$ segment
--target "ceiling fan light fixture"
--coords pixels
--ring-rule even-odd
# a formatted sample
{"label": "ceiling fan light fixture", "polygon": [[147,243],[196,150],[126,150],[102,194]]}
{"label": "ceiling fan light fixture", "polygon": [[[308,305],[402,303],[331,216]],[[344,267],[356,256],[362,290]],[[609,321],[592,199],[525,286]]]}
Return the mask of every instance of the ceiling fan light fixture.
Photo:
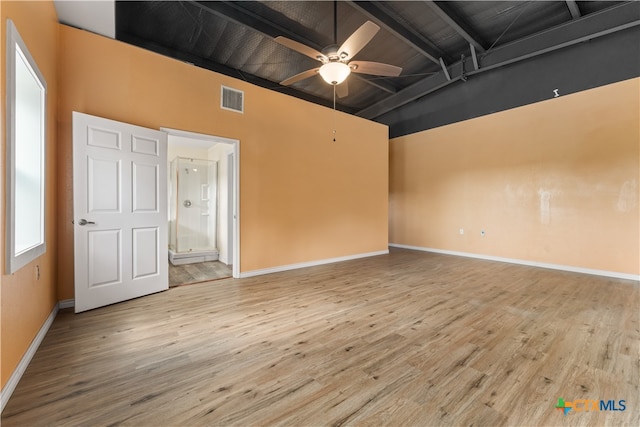
{"label": "ceiling fan light fixture", "polygon": [[341,62],[330,62],[325,64],[320,67],[319,72],[323,79],[328,83],[332,85],[336,85],[341,83],[347,78],[351,71],[348,65]]}

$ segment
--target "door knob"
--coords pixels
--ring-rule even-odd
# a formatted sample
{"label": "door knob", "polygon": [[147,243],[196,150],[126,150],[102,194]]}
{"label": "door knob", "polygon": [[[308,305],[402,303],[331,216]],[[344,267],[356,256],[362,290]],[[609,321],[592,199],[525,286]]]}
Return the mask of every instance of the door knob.
{"label": "door knob", "polygon": [[81,226],[83,226],[89,224],[95,224],[95,222],[91,221],[87,221],[87,220],[83,218],[84,219],[80,219],[78,224]]}

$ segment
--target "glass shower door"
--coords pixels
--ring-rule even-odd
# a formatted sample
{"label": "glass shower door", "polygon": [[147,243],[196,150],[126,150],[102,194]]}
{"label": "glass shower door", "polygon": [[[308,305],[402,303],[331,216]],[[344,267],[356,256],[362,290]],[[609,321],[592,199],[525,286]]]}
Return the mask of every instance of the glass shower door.
{"label": "glass shower door", "polygon": [[176,212],[176,248],[178,253],[216,249],[216,228],[217,162],[206,160],[195,159],[177,158],[176,173],[177,177]]}

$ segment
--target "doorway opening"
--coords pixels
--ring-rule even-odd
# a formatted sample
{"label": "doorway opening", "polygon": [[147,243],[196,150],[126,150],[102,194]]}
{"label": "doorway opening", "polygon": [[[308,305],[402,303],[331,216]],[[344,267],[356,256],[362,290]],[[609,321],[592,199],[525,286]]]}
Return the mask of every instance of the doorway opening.
{"label": "doorway opening", "polygon": [[220,137],[165,128],[161,128],[168,136],[168,172],[169,244],[167,256],[169,257],[169,287],[239,276],[239,256],[238,189],[239,185],[238,162],[239,141]]}

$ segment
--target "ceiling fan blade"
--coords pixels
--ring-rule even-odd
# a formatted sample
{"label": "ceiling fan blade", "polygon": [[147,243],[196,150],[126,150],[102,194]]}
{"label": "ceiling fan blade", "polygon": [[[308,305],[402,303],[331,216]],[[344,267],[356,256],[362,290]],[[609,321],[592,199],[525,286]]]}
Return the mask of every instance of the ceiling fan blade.
{"label": "ceiling fan blade", "polygon": [[352,61],[348,64],[352,72],[381,76],[398,77],[402,71],[402,68],[393,65],[382,63],[367,61]]}
{"label": "ceiling fan blade", "polygon": [[318,68],[310,69],[295,75],[286,79],[279,83],[282,85],[287,86],[288,86],[299,81],[306,79],[313,76],[317,74],[319,70],[319,66]]}
{"label": "ceiling fan blade", "polygon": [[371,21],[367,21],[354,32],[340,47],[338,51],[341,60],[346,60],[354,57],[366,44],[370,42],[377,32],[379,31],[380,27]]}
{"label": "ceiling fan blade", "polygon": [[336,94],[338,98],[342,98],[347,97],[349,92],[348,88],[348,84],[345,80],[344,82],[340,84],[335,86],[336,92]]}
{"label": "ceiling fan blade", "polygon": [[309,57],[323,62],[328,61],[328,58],[323,54],[317,50],[303,44],[287,38],[282,36],[278,36],[274,38],[277,43],[296,51]]}

